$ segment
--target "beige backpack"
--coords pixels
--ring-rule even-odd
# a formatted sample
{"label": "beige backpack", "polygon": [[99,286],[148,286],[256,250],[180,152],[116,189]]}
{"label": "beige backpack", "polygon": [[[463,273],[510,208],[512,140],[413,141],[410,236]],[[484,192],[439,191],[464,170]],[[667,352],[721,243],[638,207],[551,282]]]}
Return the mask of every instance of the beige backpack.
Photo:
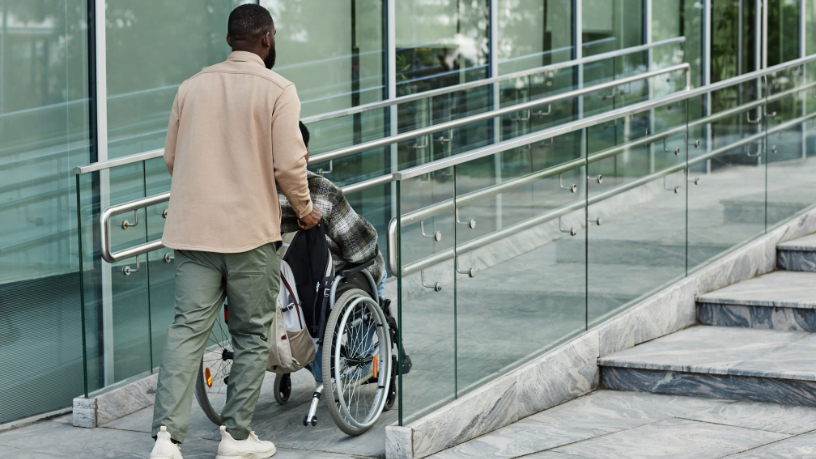
{"label": "beige backpack", "polygon": [[[288,264],[282,260],[280,272],[281,276],[281,283],[276,316],[272,324],[272,339],[267,367],[267,371],[284,374],[296,372],[314,360],[316,355],[316,346],[308,331],[299,299],[295,287],[296,283],[291,269]],[[284,251],[288,245],[284,237]]]}

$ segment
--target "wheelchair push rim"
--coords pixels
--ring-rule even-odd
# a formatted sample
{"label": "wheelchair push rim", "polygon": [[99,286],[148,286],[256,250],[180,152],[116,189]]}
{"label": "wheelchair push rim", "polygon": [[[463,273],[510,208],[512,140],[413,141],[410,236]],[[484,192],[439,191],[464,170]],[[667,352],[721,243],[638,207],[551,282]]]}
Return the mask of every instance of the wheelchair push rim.
{"label": "wheelchair push rim", "polygon": [[360,435],[376,423],[386,404],[391,376],[391,345],[386,318],[378,304],[361,290],[353,289],[343,294],[336,304],[328,321],[324,338],[323,375],[330,375],[331,385],[328,391],[329,409],[337,426],[349,435]]}

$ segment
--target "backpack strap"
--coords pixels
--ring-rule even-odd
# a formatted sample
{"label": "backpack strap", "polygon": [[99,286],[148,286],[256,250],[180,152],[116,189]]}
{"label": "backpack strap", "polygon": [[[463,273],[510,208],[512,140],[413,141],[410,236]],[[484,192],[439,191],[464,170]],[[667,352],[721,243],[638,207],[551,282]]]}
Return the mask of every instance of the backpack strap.
{"label": "backpack strap", "polygon": [[327,309],[331,293],[331,287],[334,281],[334,265],[332,259],[330,249],[328,252],[328,263],[322,280],[319,284],[323,291],[323,295],[321,301],[322,303],[320,311],[320,320],[319,325],[318,344],[322,345],[325,332],[327,317],[328,316]]}
{"label": "backpack strap", "polygon": [[[293,301],[296,301],[297,298],[293,290],[288,282],[282,274],[281,274],[280,278],[285,287]],[[305,327],[305,323],[301,316],[300,309],[300,305],[296,303],[295,308],[298,316],[299,322],[304,329]]]}
{"label": "backpack strap", "polygon": [[291,244],[294,239],[299,232],[300,231],[295,231],[291,232],[282,234],[282,246],[280,256],[281,260],[285,259],[286,255]]}

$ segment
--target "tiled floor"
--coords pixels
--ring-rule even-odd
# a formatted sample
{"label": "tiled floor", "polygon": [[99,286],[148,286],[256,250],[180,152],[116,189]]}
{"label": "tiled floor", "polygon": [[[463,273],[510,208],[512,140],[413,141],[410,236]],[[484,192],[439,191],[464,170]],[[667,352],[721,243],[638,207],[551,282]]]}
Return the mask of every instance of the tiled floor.
{"label": "tiled floor", "polygon": [[816,408],[628,392],[599,391],[529,417],[496,431],[434,455],[432,459],[499,458],[551,459],[594,458],[701,458],[800,458],[816,456]]}

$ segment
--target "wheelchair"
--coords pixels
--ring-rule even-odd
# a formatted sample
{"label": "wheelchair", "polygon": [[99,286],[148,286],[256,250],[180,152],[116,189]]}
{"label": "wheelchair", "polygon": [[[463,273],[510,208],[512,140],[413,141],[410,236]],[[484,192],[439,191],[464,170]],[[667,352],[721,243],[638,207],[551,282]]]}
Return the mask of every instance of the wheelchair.
{"label": "wheelchair", "polygon": [[[390,301],[378,297],[376,283],[367,269],[373,264],[373,260],[363,264],[345,267],[337,272],[328,290],[330,314],[327,319],[322,344],[318,349],[318,358],[306,368],[311,371],[319,360],[324,381],[315,388],[309,409],[303,420],[303,426],[317,426],[316,413],[319,401],[325,395],[327,406],[336,425],[347,434],[353,436],[362,434],[374,425],[383,411],[393,409],[397,396],[397,323],[390,313]],[[208,418],[217,425],[222,425],[220,413],[225,404],[233,353],[228,324],[228,305],[225,300],[223,317],[219,317],[211,330],[197,377],[195,388],[196,399]],[[280,404],[288,403],[292,388],[291,374],[276,374],[274,388],[276,401]]]}

